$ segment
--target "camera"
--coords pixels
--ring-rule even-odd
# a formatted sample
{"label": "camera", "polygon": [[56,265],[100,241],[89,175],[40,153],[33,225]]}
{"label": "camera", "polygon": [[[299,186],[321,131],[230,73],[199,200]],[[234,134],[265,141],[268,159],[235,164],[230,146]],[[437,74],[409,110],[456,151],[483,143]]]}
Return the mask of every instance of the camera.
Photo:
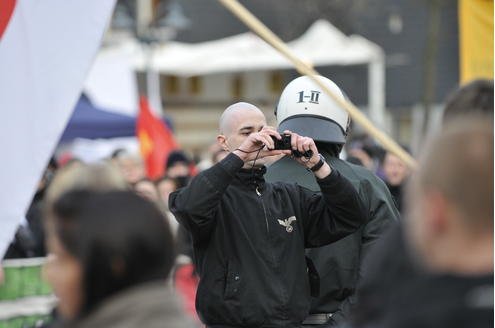
{"label": "camera", "polygon": [[271,136],[274,142],[274,150],[291,150],[294,157],[304,157],[308,158],[312,157],[313,154],[311,150],[306,151],[302,153],[297,150],[292,150],[292,149],[291,142],[291,135],[289,134],[281,134],[281,138],[280,140],[273,136]]}
{"label": "camera", "polygon": [[274,150],[290,150],[292,149],[291,142],[291,135],[289,134],[281,134],[281,138],[282,137],[280,140],[273,136],[271,136],[274,142]]}

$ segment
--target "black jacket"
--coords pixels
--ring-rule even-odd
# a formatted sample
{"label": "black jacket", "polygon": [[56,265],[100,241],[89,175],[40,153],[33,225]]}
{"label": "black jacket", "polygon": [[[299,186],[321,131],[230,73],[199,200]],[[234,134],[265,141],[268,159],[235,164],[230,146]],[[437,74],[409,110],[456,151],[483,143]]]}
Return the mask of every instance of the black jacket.
{"label": "black jacket", "polygon": [[475,275],[448,273],[437,273],[429,272],[416,263],[413,251],[408,245],[403,226],[396,225],[383,236],[364,263],[365,276],[358,289],[358,303],[353,313],[350,327],[357,328],[456,328],[467,327],[472,328],[493,327],[493,273]]}
{"label": "black jacket", "polygon": [[[361,200],[365,207],[366,224],[356,232],[331,245],[308,250],[307,255],[313,262],[320,277],[320,290],[319,297],[312,299],[310,313],[333,313],[331,322],[340,323],[348,316],[352,305],[355,301],[355,291],[357,283],[362,274],[362,268],[363,259],[371,247],[388,227],[391,223],[399,221],[399,214],[384,182],[364,167],[351,164],[322,151],[322,153],[333,169],[337,171],[351,182],[358,192]],[[291,181],[314,191],[319,191],[319,187],[309,173],[287,156],[269,166],[266,176],[267,181],[273,182],[278,181]]]}
{"label": "black jacket", "polygon": [[357,194],[349,182],[334,171],[326,178],[318,181],[323,192],[322,196],[293,184],[282,183],[272,184],[264,182],[265,168],[252,170],[241,170],[243,163],[236,155],[230,154],[224,160],[195,177],[189,186],[170,194],[170,209],[191,234],[193,239],[196,266],[201,279],[197,292],[196,305],[199,316],[210,327],[240,326],[251,327],[297,327],[308,314],[310,298],[304,251],[305,247],[316,247],[333,242],[353,232],[363,223],[364,213]]}
{"label": "black jacket", "polygon": [[394,286],[389,297],[389,301],[384,306],[384,310],[381,317],[361,325],[351,326],[355,328],[445,328],[481,328],[494,326],[493,281],[493,273],[476,275],[469,275],[430,273],[425,272]]}
{"label": "black jacket", "polygon": [[376,244],[363,262],[362,269],[364,277],[359,283],[357,290],[357,302],[351,314],[351,322],[353,327],[380,327],[388,310],[394,302],[398,301],[393,299],[398,290],[402,290],[413,281],[418,281],[423,274],[422,269],[415,264],[410,248],[406,244],[403,228],[402,224],[394,224],[382,237]]}
{"label": "black jacket", "polygon": [[372,327],[389,328],[399,327],[404,328],[481,328],[494,326],[493,281],[494,277],[492,272],[491,274],[473,275],[439,274],[427,274],[419,276],[416,280],[408,281],[394,290],[392,300],[387,309],[382,322]]}

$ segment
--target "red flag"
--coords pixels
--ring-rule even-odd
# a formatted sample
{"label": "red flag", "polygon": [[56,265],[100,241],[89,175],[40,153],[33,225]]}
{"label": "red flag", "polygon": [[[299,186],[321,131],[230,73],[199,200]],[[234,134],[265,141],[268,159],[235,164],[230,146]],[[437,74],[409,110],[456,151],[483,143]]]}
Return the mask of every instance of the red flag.
{"label": "red flag", "polygon": [[136,133],[139,140],[141,154],[145,162],[147,176],[151,179],[155,179],[161,177],[164,173],[165,161],[170,151],[179,148],[170,129],[161,120],[154,116],[150,109],[148,101],[146,97],[142,96],[140,98],[140,109],[137,121],[136,129]]}
{"label": "red flag", "polygon": [[2,0],[4,1],[0,1],[0,40],[3,34],[3,33],[7,27],[13,12],[16,4],[16,0]]}

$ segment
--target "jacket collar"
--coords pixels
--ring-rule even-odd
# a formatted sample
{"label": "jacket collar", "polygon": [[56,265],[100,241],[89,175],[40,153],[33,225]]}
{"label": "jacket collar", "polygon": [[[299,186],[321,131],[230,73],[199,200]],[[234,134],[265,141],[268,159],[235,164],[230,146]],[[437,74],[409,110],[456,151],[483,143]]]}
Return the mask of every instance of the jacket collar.
{"label": "jacket collar", "polygon": [[265,184],[264,174],[266,173],[266,166],[257,167],[250,169],[240,169],[237,174],[236,178],[241,184],[249,187],[250,188],[254,189],[258,188],[260,191],[264,190]]}

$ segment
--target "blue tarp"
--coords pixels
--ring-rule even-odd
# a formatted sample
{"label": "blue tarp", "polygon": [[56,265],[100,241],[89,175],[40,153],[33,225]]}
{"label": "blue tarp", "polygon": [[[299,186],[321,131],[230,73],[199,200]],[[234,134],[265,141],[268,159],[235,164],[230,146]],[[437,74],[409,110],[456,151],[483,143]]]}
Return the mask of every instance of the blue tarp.
{"label": "blue tarp", "polygon": [[67,142],[77,138],[97,139],[102,138],[110,138],[135,136],[136,121],[136,117],[129,116],[108,111],[95,107],[87,96],[83,94],[78,101],[66,128],[59,142]]}

